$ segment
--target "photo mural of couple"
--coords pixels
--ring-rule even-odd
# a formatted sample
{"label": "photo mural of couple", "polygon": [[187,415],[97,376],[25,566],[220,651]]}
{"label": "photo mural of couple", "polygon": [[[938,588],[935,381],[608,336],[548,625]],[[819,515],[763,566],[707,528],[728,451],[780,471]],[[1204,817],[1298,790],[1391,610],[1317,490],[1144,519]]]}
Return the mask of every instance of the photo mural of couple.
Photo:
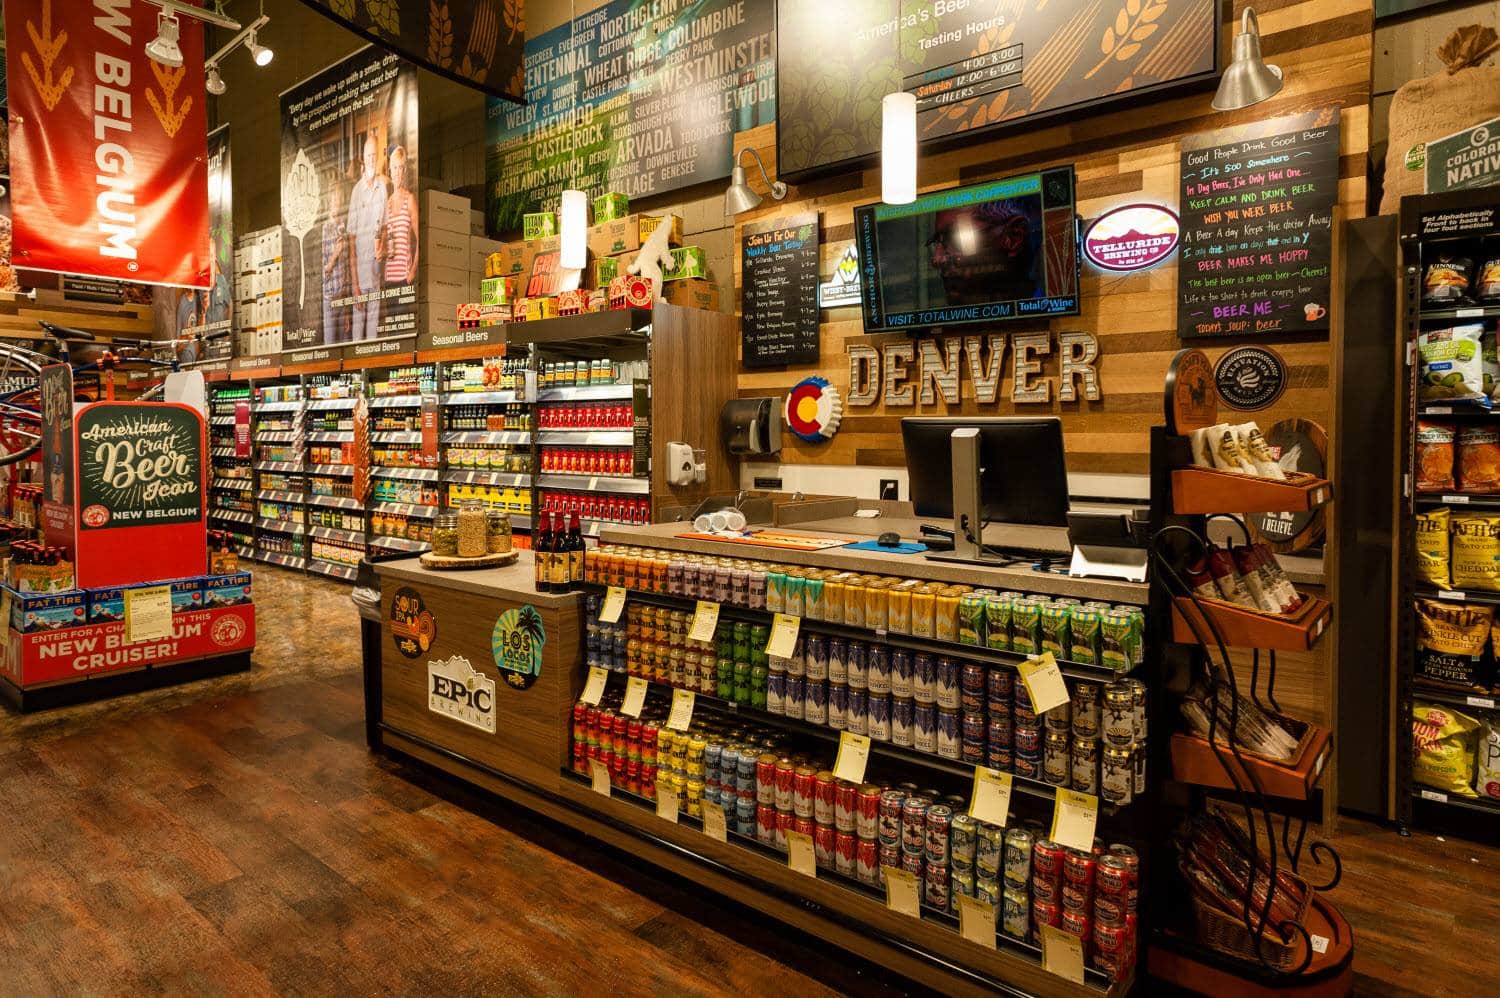
{"label": "photo mural of couple", "polygon": [[412,66],[374,48],[366,48],[282,94],[283,327],[285,351],[386,339],[416,334],[418,305],[419,231],[416,73]]}

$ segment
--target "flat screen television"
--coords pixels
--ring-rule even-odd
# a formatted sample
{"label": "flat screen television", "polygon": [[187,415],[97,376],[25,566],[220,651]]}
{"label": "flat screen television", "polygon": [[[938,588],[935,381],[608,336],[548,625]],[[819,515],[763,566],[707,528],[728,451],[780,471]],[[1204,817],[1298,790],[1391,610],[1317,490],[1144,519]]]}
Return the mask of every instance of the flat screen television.
{"label": "flat screen television", "polygon": [[1079,263],[1074,171],[1071,165],[928,194],[907,205],[872,204],[855,208],[855,236],[862,277],[863,326],[868,333],[1079,314]]}

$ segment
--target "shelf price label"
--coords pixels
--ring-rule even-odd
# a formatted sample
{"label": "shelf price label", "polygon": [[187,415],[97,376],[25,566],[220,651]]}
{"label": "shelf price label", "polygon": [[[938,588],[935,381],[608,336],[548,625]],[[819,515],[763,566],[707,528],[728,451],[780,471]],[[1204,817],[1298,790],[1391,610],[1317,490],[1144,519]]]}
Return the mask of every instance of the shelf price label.
{"label": "shelf price label", "polygon": [[1069,702],[1070,698],[1061,672],[1052,654],[1046,652],[1039,656],[1030,656],[1019,664],[1020,674],[1030,696],[1035,714],[1040,714]]}
{"label": "shelf price label", "polygon": [[1098,813],[1098,796],[1060,788],[1056,792],[1055,808],[1049,838],[1064,846],[1084,852],[1092,850]]}
{"label": "shelf price label", "polygon": [[836,763],[833,771],[836,778],[856,784],[863,784],[870,750],[870,737],[845,731],[840,733],[840,742]]}
{"label": "shelf price label", "polygon": [[727,842],[727,825],[725,813],[721,807],[715,805],[705,804],[703,810],[702,829],[704,834],[712,839],[721,842]]}
{"label": "shelf price label", "polygon": [[666,723],[668,728],[679,731],[687,731],[690,725],[695,703],[695,692],[687,690],[673,689],[671,709]]}
{"label": "shelf price label", "polygon": [[582,702],[592,706],[597,706],[601,699],[607,683],[608,671],[600,666],[594,666],[589,669],[588,681],[580,697]]}
{"label": "shelf price label", "polygon": [[157,641],[170,638],[172,631],[171,587],[166,585],[137,589],[125,589],[124,594],[124,643],[131,644],[147,641]]}
{"label": "shelf price label", "polygon": [[813,838],[808,834],[789,830],[786,834],[788,850],[788,866],[792,871],[816,878],[816,864]]}
{"label": "shelf price label", "polygon": [[688,636],[689,640],[704,643],[712,642],[714,636],[721,606],[715,602],[699,600],[696,604],[695,612]]}
{"label": "shelf price label", "polygon": [[607,797],[611,795],[611,782],[608,768],[605,763],[599,760],[591,760],[591,779],[593,791]]}
{"label": "shelf price label", "polygon": [[884,866],[882,870],[887,890],[887,906],[889,910],[915,918],[920,918],[920,899],[918,878],[914,873],[898,867]]}
{"label": "shelf price label", "polygon": [[996,938],[997,911],[995,905],[986,902],[979,898],[957,895],[961,934],[966,940],[991,949],[997,949]]}
{"label": "shelf price label", "polygon": [[623,587],[609,586],[606,595],[598,620],[605,623],[617,623],[624,609],[627,597],[627,592]]}
{"label": "shelf price label", "polygon": [[678,822],[679,810],[679,802],[677,796],[672,793],[663,793],[658,790],[656,805],[657,816],[674,824]]}
{"label": "shelf price label", "polygon": [[1039,926],[1043,951],[1042,958],[1043,968],[1048,972],[1078,984],[1084,984],[1084,964],[1082,939],[1054,926],[1043,924]]}
{"label": "shelf price label", "polygon": [[765,650],[768,656],[786,659],[793,656],[800,629],[801,617],[776,612],[770,636]]}
{"label": "shelf price label", "polygon": [[641,713],[648,686],[647,680],[637,677],[629,677],[627,687],[620,713],[633,718],[639,718]]}
{"label": "shelf price label", "polygon": [[1013,787],[1012,774],[981,766],[976,766],[969,813],[976,820],[1003,827],[1007,826],[1009,805]]}

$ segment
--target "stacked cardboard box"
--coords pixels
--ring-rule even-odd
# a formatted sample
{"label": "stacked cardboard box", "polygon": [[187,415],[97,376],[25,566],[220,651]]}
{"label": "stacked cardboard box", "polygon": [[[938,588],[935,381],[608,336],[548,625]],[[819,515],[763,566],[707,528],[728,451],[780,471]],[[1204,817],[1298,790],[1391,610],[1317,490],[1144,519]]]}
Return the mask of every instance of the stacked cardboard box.
{"label": "stacked cardboard box", "polygon": [[425,329],[435,336],[457,331],[457,308],[460,304],[477,301],[479,283],[472,279],[470,265],[470,233],[472,208],[468,198],[436,190],[427,190],[421,195],[420,224],[421,251],[418,270],[419,329]]}
{"label": "stacked cardboard box", "polygon": [[234,270],[234,315],[236,323],[236,355],[260,355],[280,352],[282,348],[282,238],[280,226],[253,231],[242,235],[236,242]]}

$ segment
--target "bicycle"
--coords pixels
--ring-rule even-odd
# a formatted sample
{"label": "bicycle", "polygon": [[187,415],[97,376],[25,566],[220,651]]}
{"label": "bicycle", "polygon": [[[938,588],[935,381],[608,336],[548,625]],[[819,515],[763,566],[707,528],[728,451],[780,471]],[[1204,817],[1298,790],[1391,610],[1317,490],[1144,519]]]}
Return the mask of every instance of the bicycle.
{"label": "bicycle", "polygon": [[[0,341],[0,467],[28,459],[40,448],[46,411],[41,394],[40,377],[43,367],[66,363],[73,372],[74,402],[115,401],[115,372],[140,368],[165,374],[181,370],[176,351],[178,345],[191,342],[205,343],[229,335],[229,330],[214,330],[198,336],[161,340],[149,340],[115,337],[92,357],[76,364],[72,362],[73,345],[97,342],[93,334],[40,320],[38,324],[52,340],[47,344],[55,353]],[[140,395],[138,401],[160,401],[165,385],[158,384]],[[150,355],[168,350],[172,352],[172,360],[162,360]]]}

